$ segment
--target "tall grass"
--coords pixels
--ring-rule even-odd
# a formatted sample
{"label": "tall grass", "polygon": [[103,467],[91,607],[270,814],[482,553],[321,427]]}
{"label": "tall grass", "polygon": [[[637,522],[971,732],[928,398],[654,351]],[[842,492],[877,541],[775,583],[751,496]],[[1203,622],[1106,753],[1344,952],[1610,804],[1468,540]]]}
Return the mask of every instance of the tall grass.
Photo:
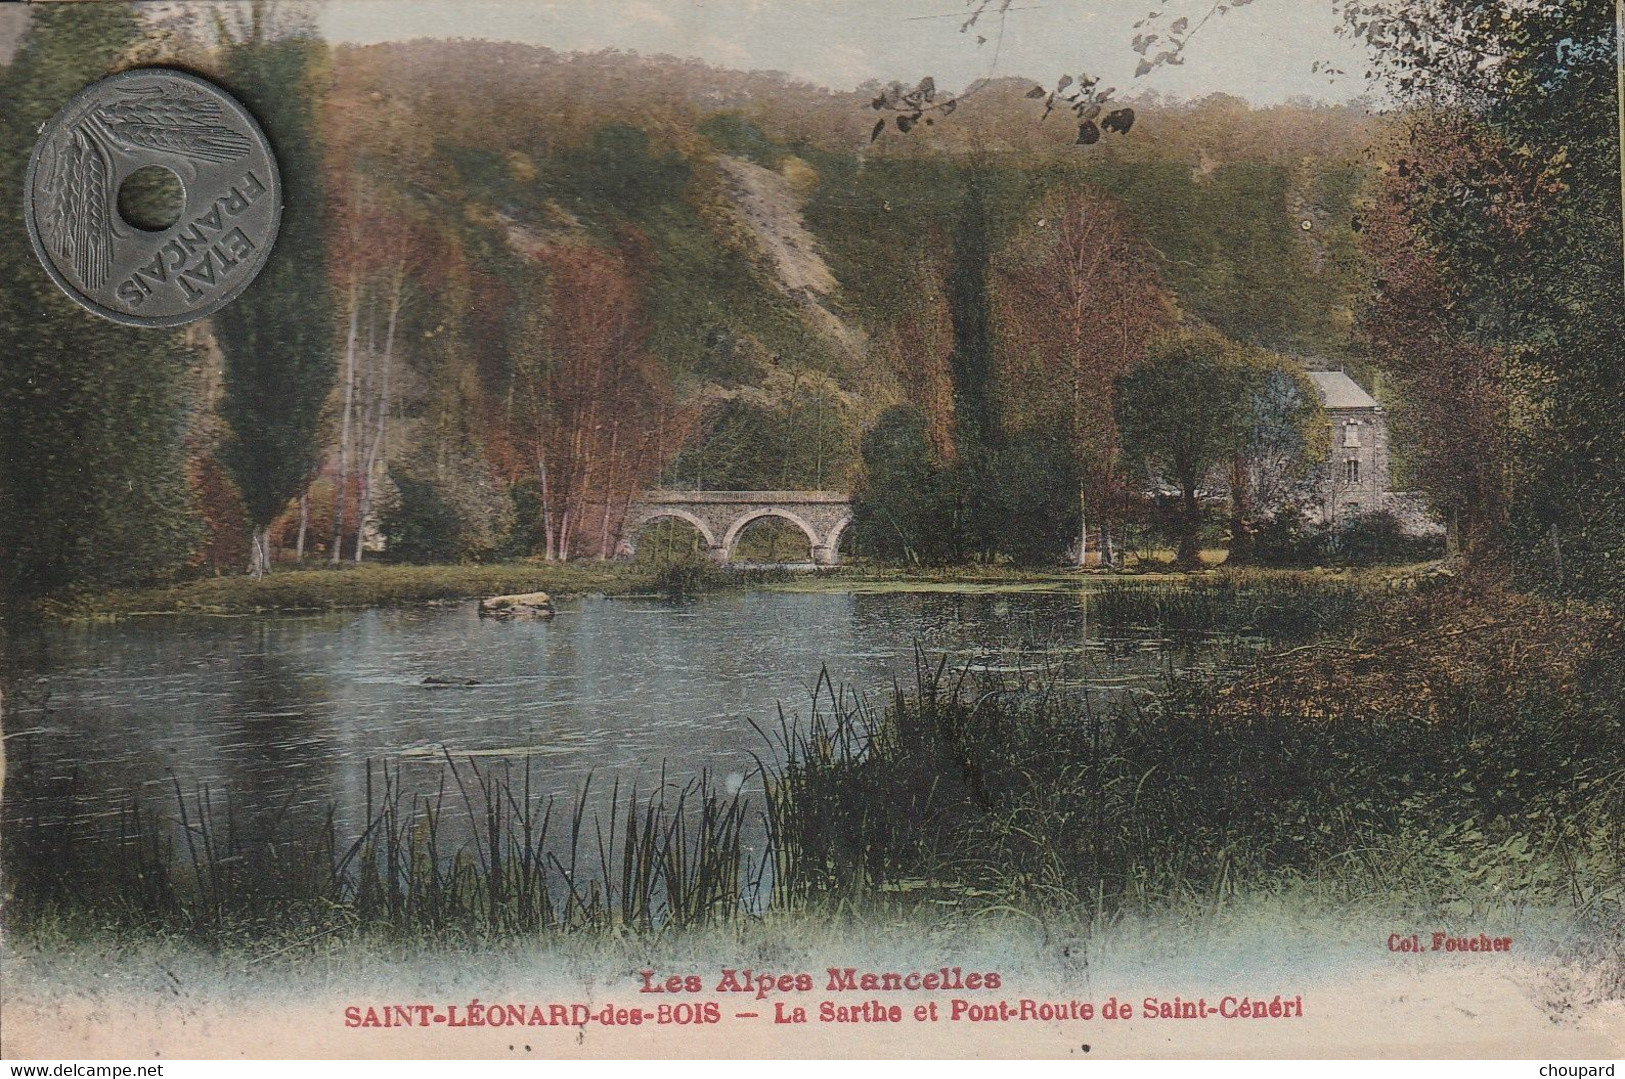
{"label": "tall grass", "polygon": [[226,939],[368,930],[405,936],[478,937],[581,932],[647,932],[720,923],[743,917],[765,903],[764,860],[746,848],[747,807],[740,797],[719,792],[706,774],[682,784],[662,778],[649,792],[614,784],[604,804],[593,804],[590,779],[571,803],[534,796],[532,770],[460,764],[447,757],[435,795],[408,794],[397,769],[368,767],[362,832],[341,840],[332,809],[315,821],[280,810],[244,821],[228,800],[204,788],[188,794],[177,785],[167,807],[130,802],[115,817],[88,820],[70,794],[55,814],[41,815],[8,837],[8,916],[15,927],[62,914],[90,913],[108,925]]}
{"label": "tall grass", "polygon": [[1091,597],[1091,614],[1106,624],[1119,627],[1152,629],[1171,635],[1226,633],[1258,635],[1277,642],[1305,639],[1352,624],[1391,598],[1364,582],[1328,580],[1315,574],[1222,573],[1210,578],[1197,577],[1173,586],[1166,583],[1112,582]]}
{"label": "tall grass", "polygon": [[1472,724],[1364,715],[1356,701],[1329,717],[1239,714],[1201,681],[1177,682],[1149,706],[1130,696],[1096,707],[1059,691],[962,675],[920,660],[913,692],[896,691],[882,708],[824,688],[823,706],[807,725],[782,722],[771,734],[780,763],[770,766],[770,824],[778,901],[804,910],[833,902],[918,901],[975,909],[1142,911],[1212,908],[1238,894],[1308,886],[1327,898],[1415,901],[1443,912],[1567,901],[1625,934],[1625,753],[1616,696],[1532,701],[1510,714]]}

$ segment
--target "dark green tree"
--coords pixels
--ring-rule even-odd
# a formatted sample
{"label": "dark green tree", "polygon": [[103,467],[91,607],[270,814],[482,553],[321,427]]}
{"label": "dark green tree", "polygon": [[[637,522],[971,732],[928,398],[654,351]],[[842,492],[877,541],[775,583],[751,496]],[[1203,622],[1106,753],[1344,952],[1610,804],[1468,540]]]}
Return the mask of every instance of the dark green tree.
{"label": "dark green tree", "polygon": [[[1441,0],[1416,6],[1360,1],[1345,6],[1349,23],[1368,38],[1396,96],[1419,104],[1407,155],[1395,162],[1386,194],[1408,234],[1383,263],[1365,321],[1389,363],[1402,367],[1402,384],[1446,381],[1453,344],[1494,358],[1493,380],[1503,402],[1492,432],[1469,426],[1481,418],[1444,395],[1411,416],[1407,425],[1435,456],[1470,466],[1474,454],[1502,462],[1494,493],[1506,508],[1489,517],[1480,550],[1487,560],[1504,555],[1525,579],[1592,596],[1625,598],[1625,282],[1622,278],[1620,140],[1615,3],[1611,0],[1557,0],[1534,5],[1507,0]],[[1426,298],[1426,311],[1406,311],[1416,298]]]}
{"label": "dark green tree", "polygon": [[992,520],[1000,523],[1001,531],[997,539],[998,552],[1024,565],[1055,564],[1078,545],[1082,510],[1079,493],[1084,465],[1063,425],[1034,425],[1005,435],[1002,446],[991,455],[985,504]]}
{"label": "dark green tree", "polygon": [[1177,564],[1188,569],[1200,564],[1201,489],[1219,467],[1231,461],[1246,429],[1249,381],[1245,364],[1238,359],[1238,347],[1215,329],[1179,330],[1152,340],[1144,364],[1117,381],[1116,412],[1128,467],[1167,481],[1180,490],[1181,504]]}
{"label": "dark green tree", "polygon": [[951,260],[946,279],[946,295],[955,338],[949,360],[953,389],[956,449],[961,457],[974,457],[998,445],[1000,435],[996,393],[996,354],[989,287],[992,240],[985,187],[988,181],[981,171],[973,168],[967,175],[965,193],[960,215],[953,235]]}
{"label": "dark green tree", "polygon": [[1003,445],[996,386],[997,357],[989,283],[993,244],[988,190],[993,179],[986,168],[974,165],[966,172],[964,197],[954,230],[945,290],[953,331],[953,348],[948,360],[953,393],[955,458],[950,473],[956,504],[954,539],[958,558],[993,555],[1004,522],[996,514],[992,498],[995,481],[993,458]]}
{"label": "dark green tree", "polygon": [[954,493],[948,486],[944,472],[934,461],[925,422],[917,407],[896,406],[884,412],[863,439],[861,451],[866,479],[854,505],[854,530],[862,547],[880,558],[917,564],[942,564],[958,557],[953,533]]}
{"label": "dark green tree", "polygon": [[126,5],[44,5],[27,12],[29,25],[11,65],[0,70],[0,318],[0,587],[9,598],[36,596],[69,587],[136,584],[179,568],[196,534],[185,477],[181,438],[186,414],[185,377],[189,356],[175,332],[124,327],[90,314],[64,296],[35,259],[22,219],[24,173],[40,127],[74,93],[113,70],[121,53],[139,36],[139,26]]}
{"label": "dark green tree", "polygon": [[273,144],[283,181],[284,206],[277,243],[258,280],[240,297],[213,317],[214,333],[224,357],[225,378],[220,413],[230,429],[219,456],[242,492],[255,535],[249,568],[258,576],[270,569],[270,525],[308,484],[321,459],[318,432],[322,409],[338,372],[332,353],[333,309],[327,265],[327,224],[317,110],[327,50],[311,28],[277,21],[267,4],[256,2],[232,25],[223,18],[218,27],[223,41],[224,67],[231,90],[257,118]]}

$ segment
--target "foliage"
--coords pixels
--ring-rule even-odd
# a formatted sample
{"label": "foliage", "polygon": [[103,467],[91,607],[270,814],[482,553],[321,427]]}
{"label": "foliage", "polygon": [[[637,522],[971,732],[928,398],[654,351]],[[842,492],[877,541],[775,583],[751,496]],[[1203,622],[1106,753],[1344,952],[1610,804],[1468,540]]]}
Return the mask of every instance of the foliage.
{"label": "foliage", "polygon": [[952,393],[954,461],[944,475],[953,493],[952,541],[958,560],[970,556],[986,558],[998,553],[1008,520],[999,512],[998,461],[1006,447],[1006,432],[1001,415],[998,390],[997,345],[990,286],[991,262],[995,239],[986,193],[993,177],[973,165],[964,177],[964,194],[953,233],[943,292],[954,335],[947,366]]}
{"label": "foliage", "polygon": [[705,411],[702,434],[676,455],[666,469],[667,483],[677,487],[718,490],[818,490],[833,486],[852,474],[854,462],[852,401],[835,383],[814,373],[777,369],[765,376],[759,393],[719,395]]}
{"label": "foliage", "polygon": [[1327,564],[1331,531],[1295,505],[1290,503],[1281,507],[1255,528],[1250,559],[1259,566],[1304,567]]}
{"label": "foliage", "polygon": [[772,140],[762,129],[740,113],[723,112],[709,115],[697,125],[697,131],[711,140],[721,150],[729,154],[747,159],[769,168],[777,167],[786,155],[785,149]]}
{"label": "foliage", "polygon": [[996,550],[1021,565],[1056,564],[1077,543],[1081,524],[1078,493],[1082,484],[1083,463],[1064,434],[1048,426],[1035,426],[1008,433],[989,461],[984,509],[997,532],[988,542]]}
{"label": "foliage", "polygon": [[1312,521],[1294,506],[1286,505],[1264,522],[1255,535],[1252,559],[1259,564],[1274,566],[1365,566],[1412,563],[1440,557],[1445,552],[1442,534],[1414,535],[1407,532],[1402,521],[1390,511],[1378,510],[1355,515],[1334,527]]}
{"label": "foliage", "polygon": [[1344,4],[1350,28],[1376,47],[1392,90],[1417,106],[1404,144],[1392,150],[1378,208],[1389,226],[1371,236],[1379,286],[1365,317],[1386,366],[1400,374],[1408,429],[1427,456],[1419,473],[1430,495],[1449,510],[1462,544],[1483,562],[1503,558],[1530,581],[1583,595],[1616,598],[1625,594],[1619,567],[1625,551],[1617,508],[1625,488],[1625,284],[1622,265],[1615,5],[1604,0],[1572,0],[1536,5],[1435,0],[1419,5],[1364,0]]}
{"label": "foliage", "polygon": [[610,558],[615,552],[616,504],[624,505],[643,478],[658,472],[664,447],[664,416],[671,408],[671,391],[664,373],[646,349],[646,330],[638,292],[624,266],[611,254],[584,244],[545,251],[548,290],[546,308],[531,308],[522,341],[516,343],[505,421],[513,451],[507,462],[511,476],[530,480],[538,497],[543,555],[563,559],[582,552]]}
{"label": "foliage", "polygon": [[[1211,167],[1193,170],[1187,162],[1147,151],[1146,159],[1090,161],[1084,171],[1090,182],[1122,202],[1135,232],[1159,257],[1156,265],[1185,313],[1213,325],[1232,338],[1268,348],[1313,355],[1350,356],[1352,309],[1364,276],[1356,247],[1356,197],[1365,167],[1332,154],[1309,163],[1242,157],[1220,143],[1197,150]],[[1192,117],[1221,130],[1240,121],[1235,100],[1227,111],[1214,102],[1211,115]]]}
{"label": "foliage", "polygon": [[1443,555],[1443,537],[1435,535],[1425,536],[1408,536],[1401,520],[1391,512],[1379,510],[1354,516],[1341,524],[1332,541],[1332,549],[1340,562],[1353,565],[1414,562]]}
{"label": "foliage", "polygon": [[1252,535],[1259,520],[1270,515],[1295,492],[1308,487],[1324,467],[1330,441],[1330,426],[1313,385],[1298,364],[1261,350],[1242,354],[1243,409],[1229,470],[1229,494],[1231,506],[1229,561],[1240,563],[1250,557]]}
{"label": "foliage", "polygon": [[468,553],[462,541],[463,523],[436,484],[401,471],[392,471],[389,477],[397,493],[392,504],[384,509],[380,523],[389,557],[402,561],[417,563],[458,562]]}
{"label": "foliage", "polygon": [[[996,292],[1001,358],[1001,386],[1007,411],[1024,417],[1030,431],[1046,430],[1050,439],[1060,439],[1049,472],[1006,471],[1000,489],[1013,493],[1033,484],[1032,505],[1049,505],[1048,493],[1067,481],[1077,484],[1064,513],[1074,524],[1068,537],[1050,536],[1051,557],[1078,545],[1083,524],[1109,536],[1128,496],[1120,468],[1121,444],[1114,413],[1115,381],[1141,361],[1147,340],[1170,321],[1172,302],[1152,264],[1152,253],[1132,228],[1122,204],[1092,188],[1059,186],[1044,200],[1037,221],[1014,239],[1001,255]],[[1024,530],[1020,512],[1005,515],[1006,527]]]}
{"label": "foliage", "polygon": [[234,91],[265,128],[279,162],[284,202],[277,242],[255,285],[213,317],[214,337],[223,355],[224,391],[218,408],[230,431],[219,456],[241,492],[255,530],[254,572],[264,572],[270,565],[268,527],[309,483],[319,459],[318,422],[337,370],[331,353],[334,331],[330,281],[326,274],[328,236],[317,103],[326,50],[312,30],[298,26],[278,27],[266,5],[256,1],[235,28],[222,24],[224,65]]}
{"label": "foliage", "polygon": [[996,349],[989,288],[990,265],[994,241],[991,235],[986,193],[987,177],[973,168],[965,178],[963,201],[952,237],[950,258],[944,290],[953,329],[953,348],[948,359],[953,392],[956,457],[971,463],[999,446],[1002,433],[996,385]]}
{"label": "foliage", "polygon": [[438,458],[423,454],[400,463],[388,472],[380,522],[389,557],[410,562],[461,561],[467,559],[483,559],[501,549],[514,531],[515,500],[494,481],[485,462],[477,458],[448,453]]}
{"label": "foliage", "polygon": [[[1137,102],[1132,137],[1104,138],[1084,157],[1069,150],[1074,124],[1096,123],[1118,109],[1088,77],[1064,79],[1029,101],[1030,83],[989,84],[945,125],[947,94],[925,85],[823,96],[771,77],[623,56],[563,57],[515,44],[417,42],[327,51],[253,4],[210,49],[199,42],[199,64],[257,95],[256,81],[287,79],[301,91],[254,107],[295,135],[289,177],[319,177],[324,206],[326,234],[351,241],[317,261],[327,267],[325,296],[295,296],[277,275],[311,249],[293,203],[268,275],[214,327],[226,346],[226,400],[199,395],[193,432],[228,419],[227,441],[195,437],[188,466],[208,499],[209,564],[238,536],[232,493],[206,459],[264,490],[242,492],[256,520],[270,513],[277,536],[295,534],[287,499],[308,487],[334,496],[307,503],[314,535],[365,541],[371,485],[419,452],[489,459],[521,514],[520,526],[495,540],[508,554],[613,555],[626,498],[658,481],[707,487],[807,486],[881,493],[880,479],[862,477],[858,441],[891,404],[919,410],[935,481],[949,503],[896,557],[936,561],[943,543],[959,558],[1053,560],[1078,547],[1070,522],[1110,533],[1129,513],[1112,401],[1117,378],[1138,362],[1147,335],[1184,309],[1240,339],[1319,353],[1346,349],[1355,200],[1366,169],[1353,152],[1372,124],[1355,110],[1296,106],[1257,111],[1226,97],[1186,104]],[[724,153],[797,174],[786,213],[799,213],[835,283],[815,296],[785,287],[755,236]],[[358,316],[356,412],[370,431],[344,454],[331,304],[349,294]],[[886,116],[920,116],[910,135],[854,154],[878,93]],[[269,346],[300,351],[297,361],[229,344],[233,317],[280,330]],[[198,515],[182,508],[163,528],[129,527],[120,543],[185,541]],[[1178,55],[1183,30],[1145,25],[1145,56]],[[604,285],[602,310],[570,310],[568,292]],[[985,155],[973,143],[993,131],[1021,153]],[[622,326],[589,348],[590,315]],[[166,563],[121,557],[107,562],[162,574]],[[1036,121],[1042,107],[1072,118],[1065,131]],[[647,87],[628,108],[608,85]],[[153,382],[154,409],[183,403]],[[482,120],[499,106],[507,121],[499,133]],[[149,461],[142,476],[159,486],[166,470]]]}
{"label": "foliage", "polygon": [[0,597],[31,597],[75,586],[107,587],[166,577],[180,567],[196,537],[182,449],[191,358],[178,333],[121,326],[82,311],[55,287],[34,258],[22,220],[22,178],[40,127],[77,90],[108,73],[139,34],[136,19],[122,4],[43,8],[28,12],[27,28],[12,63],[0,73],[0,189],[8,193],[0,210],[0,373]]}
{"label": "foliage", "polygon": [[855,496],[853,532],[863,549],[884,560],[930,565],[946,563],[955,557],[952,532],[953,501],[942,468],[934,458],[920,410],[906,406],[896,406],[884,412],[863,439],[861,450],[867,484]]}
{"label": "foliage", "polygon": [[682,199],[690,180],[691,166],[678,152],[657,153],[647,131],[628,125],[612,124],[594,130],[586,147],[561,153],[543,183],[560,198],[573,202],[592,201],[605,204],[629,218],[644,220],[664,212]]}
{"label": "foliage", "polygon": [[1164,475],[1180,491],[1184,510],[1178,561],[1183,566],[1194,566],[1199,558],[1199,488],[1217,466],[1231,459],[1245,425],[1248,387],[1235,345],[1214,329],[1172,331],[1151,340],[1144,365],[1118,379],[1115,408],[1129,468],[1149,476]]}

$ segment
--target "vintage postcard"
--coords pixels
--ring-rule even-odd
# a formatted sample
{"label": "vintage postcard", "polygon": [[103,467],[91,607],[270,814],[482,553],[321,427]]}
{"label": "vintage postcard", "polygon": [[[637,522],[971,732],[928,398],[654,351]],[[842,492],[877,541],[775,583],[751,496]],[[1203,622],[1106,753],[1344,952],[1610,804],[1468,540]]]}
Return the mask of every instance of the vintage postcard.
{"label": "vintage postcard", "polygon": [[0,566],[4,773],[0,843],[0,1050],[8,1059],[762,1057],[1530,1057],[1582,1065],[1625,1053],[1625,296],[1621,14],[1614,0],[354,0],[133,4],[91,1],[0,6]]}

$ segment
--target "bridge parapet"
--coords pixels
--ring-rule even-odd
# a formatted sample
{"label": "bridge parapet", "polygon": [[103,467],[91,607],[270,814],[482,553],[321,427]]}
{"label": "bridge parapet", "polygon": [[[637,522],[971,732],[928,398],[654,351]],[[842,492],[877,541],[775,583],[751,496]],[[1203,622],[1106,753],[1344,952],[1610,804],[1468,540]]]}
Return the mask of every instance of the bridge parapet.
{"label": "bridge parapet", "polygon": [[629,557],[635,554],[639,530],[654,521],[664,519],[684,520],[698,531],[710,557],[719,563],[730,562],[739,536],[748,525],[766,516],[788,521],[801,530],[808,540],[810,561],[819,566],[838,565],[840,540],[851,520],[851,500],[846,493],[826,491],[700,491],[654,490],[641,493],[630,505],[623,528],[622,554]]}

